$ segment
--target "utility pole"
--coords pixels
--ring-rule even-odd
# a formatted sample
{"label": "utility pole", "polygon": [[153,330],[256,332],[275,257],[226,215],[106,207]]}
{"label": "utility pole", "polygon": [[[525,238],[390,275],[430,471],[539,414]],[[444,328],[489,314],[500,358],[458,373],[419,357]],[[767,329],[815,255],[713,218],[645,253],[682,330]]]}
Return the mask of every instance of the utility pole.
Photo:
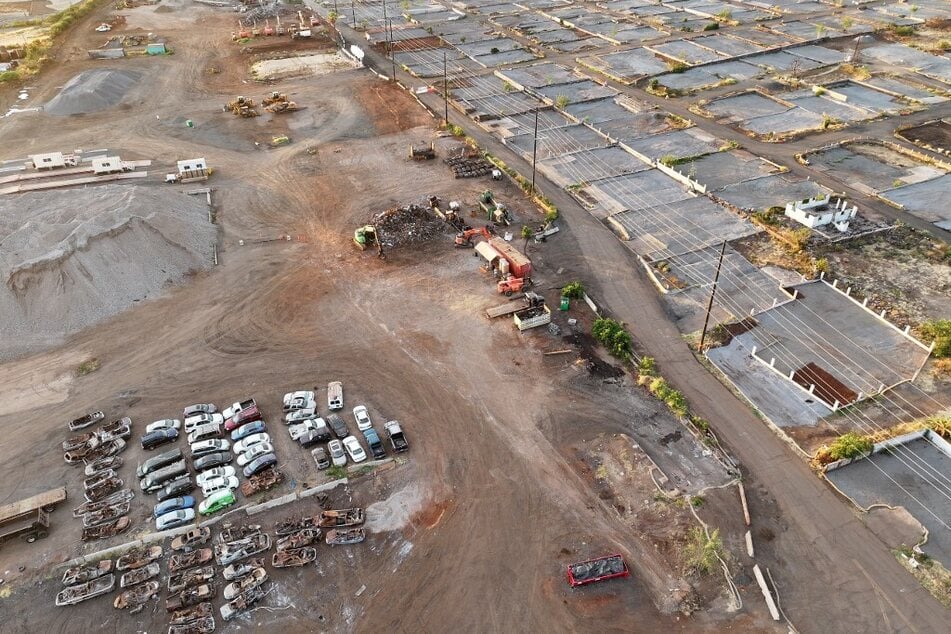
{"label": "utility pole", "polygon": [[396,79],[396,71],[395,58],[393,50],[394,39],[392,29],[392,20],[388,20],[389,42],[389,51],[391,60],[392,74],[392,79],[395,83]]}
{"label": "utility pole", "polygon": [[539,111],[538,108],[535,109],[534,128],[533,151],[531,187],[531,195],[535,195],[536,160],[537,156],[538,125]]}
{"label": "utility pole", "polygon": [[355,6],[355,0],[351,0],[351,4],[352,24],[352,28],[356,28]]}
{"label": "utility pole", "polygon": [[719,276],[726,246],[726,241],[723,241],[720,252],[710,297],[707,307],[699,347],[699,351],[702,355],[704,341],[706,336],[708,324],[717,288]]}
{"label": "utility pole", "polygon": [[443,54],[444,70],[444,115],[447,127],[449,123],[448,112],[448,85],[447,62],[447,55],[445,49]]}

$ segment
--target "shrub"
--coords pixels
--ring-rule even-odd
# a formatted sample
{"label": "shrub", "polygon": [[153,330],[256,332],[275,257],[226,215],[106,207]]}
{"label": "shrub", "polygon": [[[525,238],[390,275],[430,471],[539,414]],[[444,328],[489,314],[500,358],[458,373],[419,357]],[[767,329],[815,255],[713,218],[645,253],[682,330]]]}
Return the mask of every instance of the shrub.
{"label": "shrub", "polygon": [[947,319],[941,319],[923,323],[920,328],[921,334],[925,337],[934,340],[935,344],[933,355],[937,358],[945,358],[951,356],[951,320]]}
{"label": "shrub", "polygon": [[19,81],[20,77],[20,73],[16,70],[7,70],[9,71],[0,72],[0,83]]}
{"label": "shrub", "polygon": [[628,360],[633,352],[631,335],[624,329],[622,324],[610,318],[597,318],[592,327],[592,333],[595,338],[606,347],[611,355],[623,360]]}
{"label": "shrub", "polygon": [[683,545],[684,563],[687,572],[694,572],[700,575],[706,575],[714,570],[722,553],[723,546],[718,529],[713,530],[708,538],[702,526],[689,529],[687,542]]}
{"label": "shrub", "polygon": [[909,25],[900,26],[898,25],[893,25],[892,31],[895,35],[903,37],[909,37],[914,35],[915,31],[913,27]]}
{"label": "shrub", "polygon": [[638,364],[638,371],[641,376],[656,376],[656,362],[654,358],[649,356],[646,356],[641,358]]}
{"label": "shrub", "polygon": [[341,466],[334,465],[327,470],[327,474],[332,480],[336,480],[341,479],[347,477],[347,471],[345,467]]}
{"label": "shrub", "polygon": [[564,286],[562,289],[562,295],[574,299],[581,299],[585,293],[585,289],[580,281],[572,281]]}
{"label": "shrub", "polygon": [[925,424],[936,433],[946,439],[951,439],[951,416],[930,416],[925,419]]}
{"label": "shrub", "polygon": [[96,358],[92,358],[84,361],[77,367],[75,374],[81,377],[96,371],[100,368],[101,362]]}
{"label": "shrub", "polygon": [[855,458],[870,452],[873,446],[872,441],[854,432],[849,432],[839,437],[829,445],[829,457],[834,461],[849,458]]}
{"label": "shrub", "polygon": [[689,69],[688,65],[682,62],[673,62],[668,64],[669,71],[673,73],[682,73]]}
{"label": "shrub", "polygon": [[717,30],[720,28],[718,22],[707,23],[703,28],[703,31],[710,31]]}
{"label": "shrub", "polygon": [[561,95],[556,97],[554,104],[558,109],[564,109],[569,103],[569,99],[566,95]]}

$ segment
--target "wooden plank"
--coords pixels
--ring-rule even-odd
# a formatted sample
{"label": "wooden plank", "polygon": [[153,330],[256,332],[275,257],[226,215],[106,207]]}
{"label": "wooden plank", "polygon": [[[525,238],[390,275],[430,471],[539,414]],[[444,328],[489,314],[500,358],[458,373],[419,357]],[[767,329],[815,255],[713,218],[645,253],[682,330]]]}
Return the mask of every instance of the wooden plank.
{"label": "wooden plank", "polygon": [[66,491],[65,487],[59,487],[7,505],[0,507],[0,525],[19,518],[45,506],[57,504],[66,499]]}

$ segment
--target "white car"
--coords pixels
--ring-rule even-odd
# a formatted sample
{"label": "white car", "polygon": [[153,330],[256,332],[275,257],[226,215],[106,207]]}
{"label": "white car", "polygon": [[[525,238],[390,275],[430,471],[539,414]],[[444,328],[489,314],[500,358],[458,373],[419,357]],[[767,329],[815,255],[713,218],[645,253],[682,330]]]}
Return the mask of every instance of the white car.
{"label": "white car", "polygon": [[333,381],[328,384],[328,406],[331,411],[339,410],[343,408],[343,389],[341,381]]}
{"label": "white car", "polygon": [[186,433],[190,433],[196,428],[201,425],[214,423],[223,424],[224,418],[221,414],[215,413],[201,413],[185,418],[184,423]]}
{"label": "white car", "polygon": [[268,434],[264,432],[253,434],[235,443],[233,450],[238,454],[244,453],[255,445],[270,441],[270,438]]}
{"label": "white car", "polygon": [[191,443],[190,446],[192,457],[198,457],[210,453],[226,451],[230,448],[231,445],[229,441],[224,439],[210,439]]}
{"label": "white car", "polygon": [[307,432],[317,430],[317,425],[315,420],[311,419],[308,419],[298,424],[292,425],[288,428],[288,431],[292,440],[296,441]]}
{"label": "white car", "polygon": [[237,477],[233,476],[218,476],[220,477],[207,479],[202,486],[202,493],[206,498],[214,493],[225,489],[229,489],[233,490],[239,488],[239,483]]}
{"label": "white car", "polygon": [[158,517],[155,521],[157,531],[163,531],[182,526],[194,520],[195,516],[195,512],[193,508],[180,509],[182,510],[171,511]]}
{"label": "white car", "polygon": [[181,423],[178,419],[162,419],[149,424],[146,428],[146,434],[161,429],[173,428],[180,431]]}
{"label": "white car", "polygon": [[289,424],[292,423],[300,422],[307,419],[312,418],[316,415],[316,408],[310,407],[312,408],[300,409],[289,412],[285,417],[285,422]]}
{"label": "white car", "polygon": [[372,423],[366,406],[360,405],[353,408],[353,414],[359,430],[362,431],[372,427]]}
{"label": "white car", "polygon": [[340,440],[335,439],[328,442],[328,450],[330,454],[332,462],[334,466],[344,466],[347,462],[346,454]]}
{"label": "white car", "polygon": [[355,463],[363,462],[367,459],[367,455],[357,439],[351,435],[343,439],[342,443],[351,460]]}
{"label": "white car", "polygon": [[187,419],[202,413],[209,413],[209,414],[217,412],[217,408],[214,404],[208,403],[197,403],[185,407],[183,411],[183,418]]}
{"label": "white car", "polygon": [[312,391],[295,391],[284,395],[283,400],[283,408],[285,412],[302,409],[315,408],[316,406],[315,393]]}
{"label": "white car", "polygon": [[263,442],[251,446],[243,453],[238,456],[237,461],[238,465],[243,467],[251,462],[258,457],[268,453],[273,453],[274,449],[269,442]]}
{"label": "white car", "polygon": [[229,466],[223,466],[209,469],[200,473],[196,477],[196,484],[200,487],[204,487],[205,483],[216,478],[225,478],[234,477],[236,473],[235,467]]}

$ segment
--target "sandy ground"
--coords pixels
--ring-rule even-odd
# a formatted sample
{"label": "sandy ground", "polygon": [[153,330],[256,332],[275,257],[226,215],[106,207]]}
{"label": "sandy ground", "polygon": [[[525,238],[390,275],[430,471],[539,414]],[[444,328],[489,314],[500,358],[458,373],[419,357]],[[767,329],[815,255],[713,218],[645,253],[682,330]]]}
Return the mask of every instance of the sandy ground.
{"label": "sandy ground", "polygon": [[[291,115],[243,120],[221,113],[220,105],[237,94],[262,94],[273,88],[247,83],[247,60],[230,45],[231,14],[193,7],[157,15],[164,33],[176,42],[176,56],[126,60],[128,68],[149,73],[116,109],[55,120],[62,148],[94,144],[169,161],[192,155],[205,156],[217,172],[210,183],[222,232],[219,267],[70,339],[66,346],[0,365],[0,396],[14,401],[0,418],[0,448],[0,502],[8,502],[65,483],[72,500],[79,498],[80,477],[60,459],[66,419],[100,407],[111,417],[131,415],[138,425],[177,413],[187,403],[207,400],[221,404],[252,394],[261,401],[268,419],[277,419],[281,393],[337,379],[346,385],[347,407],[366,402],[376,420],[399,418],[413,443],[406,463],[353,483],[352,502],[367,507],[372,534],[364,548],[322,551],[318,566],[274,574],[276,590],[264,609],[218,631],[343,631],[446,630],[632,631],[747,631],[771,630],[762,602],[753,598],[736,614],[717,600],[689,618],[671,612],[665,580],[681,571],[650,568],[635,555],[646,544],[565,451],[566,443],[643,422],[624,408],[602,410],[606,398],[648,399],[588,371],[576,354],[545,358],[540,353],[566,344],[543,331],[520,334],[507,321],[488,322],[481,310],[500,301],[470,252],[451,249],[451,237],[413,249],[393,249],[384,261],[351,247],[352,229],[374,213],[435,194],[473,206],[486,181],[456,181],[440,162],[414,163],[405,159],[407,145],[432,138],[431,120],[406,94],[359,70],[274,84],[306,109]],[[32,546],[17,542],[0,550],[0,574],[4,574],[3,627],[18,631],[160,631],[166,621],[159,608],[133,617],[108,609],[105,597],[71,609],[47,610],[59,585],[48,577],[48,565],[102,546],[81,546],[69,502],[54,513],[55,530],[47,540]],[[586,272],[570,230],[531,250],[544,292]],[[632,568],[632,579],[574,591],[564,581],[564,565],[607,552],[624,552]],[[40,112],[0,121],[6,159],[47,143],[40,134],[53,120]],[[75,73],[96,66],[81,53],[87,42],[73,40],[65,44],[59,64],[38,82],[33,99],[47,101]],[[321,481],[308,454],[278,432],[275,449],[289,477],[282,490]],[[710,494],[702,512],[710,523],[729,524],[740,513],[735,496]],[[151,500],[139,495],[134,505],[131,537],[144,531]],[[100,358],[102,368],[82,378],[71,376],[79,358]],[[149,26],[154,6],[132,10],[129,23]],[[289,134],[291,145],[264,149],[274,134]],[[520,200],[514,188],[491,184],[505,199]],[[128,478],[140,452],[131,449],[122,475]],[[583,303],[557,319],[587,314]],[[716,480],[714,472],[700,465],[694,473]],[[529,207],[515,208],[526,221]]]}

